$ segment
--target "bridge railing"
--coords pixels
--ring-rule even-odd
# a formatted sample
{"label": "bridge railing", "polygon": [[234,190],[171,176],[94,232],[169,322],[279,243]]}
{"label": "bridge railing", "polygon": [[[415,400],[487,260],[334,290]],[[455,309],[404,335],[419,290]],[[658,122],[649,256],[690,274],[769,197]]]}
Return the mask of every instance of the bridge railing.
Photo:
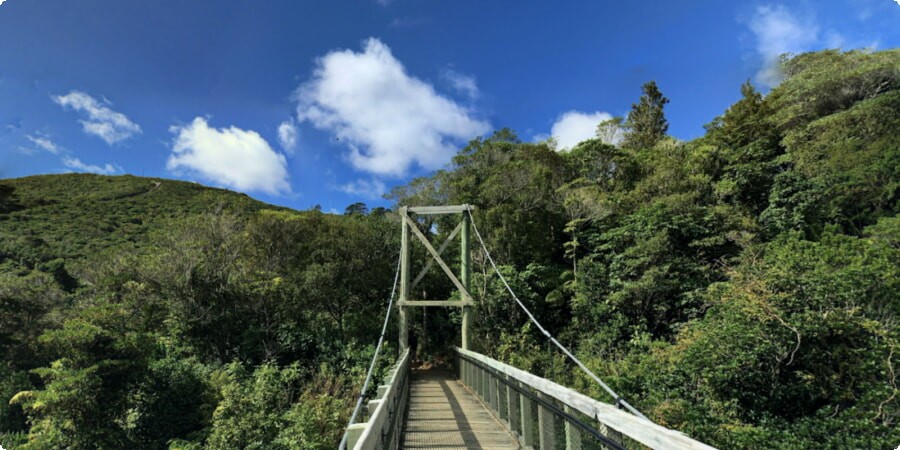
{"label": "bridge railing", "polygon": [[407,350],[401,354],[396,363],[392,366],[382,384],[378,386],[376,397],[367,403],[367,421],[353,424],[348,427],[348,441],[347,448],[356,450],[389,449],[397,449],[399,445],[401,429],[404,415],[406,410],[409,390],[409,351]]}
{"label": "bridge railing", "polygon": [[612,405],[598,401],[558,384],[474,352],[456,348],[457,362],[456,366],[459,378],[517,437],[524,448],[572,450],[609,448],[613,449],[650,448],[654,449],[711,450],[715,448],[692,439],[677,431],[663,427],[619,409]]}

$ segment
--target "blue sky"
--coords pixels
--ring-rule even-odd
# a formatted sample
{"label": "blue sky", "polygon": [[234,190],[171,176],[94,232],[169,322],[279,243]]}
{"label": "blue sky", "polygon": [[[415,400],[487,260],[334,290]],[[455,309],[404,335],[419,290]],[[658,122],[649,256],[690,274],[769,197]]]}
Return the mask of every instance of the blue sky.
{"label": "blue sky", "polygon": [[666,109],[671,135],[686,140],[703,135],[703,126],[739,98],[739,85],[748,78],[764,91],[778,83],[777,54],[831,48],[894,48],[900,44],[900,5],[894,0],[850,0],[767,3],[710,1],[579,2],[374,0],[336,1],[228,1],[0,0],[0,178],[75,171],[177,178],[240,191],[267,202],[303,209],[316,205],[338,211],[356,201],[386,206],[379,196],[393,186],[441,167],[470,139],[509,126],[525,141],[555,137],[561,150],[591,135],[596,123],[612,115],[624,115],[639,96],[641,83],[654,79],[671,102]]}

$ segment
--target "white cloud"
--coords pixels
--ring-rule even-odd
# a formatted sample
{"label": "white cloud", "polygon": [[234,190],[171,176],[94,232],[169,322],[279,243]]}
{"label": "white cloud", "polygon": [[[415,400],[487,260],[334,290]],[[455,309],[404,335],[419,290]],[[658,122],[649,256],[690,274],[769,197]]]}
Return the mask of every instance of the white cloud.
{"label": "white cloud", "polygon": [[812,50],[819,41],[819,29],[816,23],[811,19],[801,20],[781,5],[773,6],[758,6],[749,24],[751,31],[755,34],[757,43],[756,49],[764,64],[757,74],[757,79],[760,83],[772,87],[780,83],[783,78],[779,59],[781,54],[788,53],[794,54]]}
{"label": "white cloud", "polygon": [[80,159],[66,156],[65,155],[62,159],[63,164],[68,168],[76,171],[107,175],[122,171],[121,167],[116,166],[108,163],[102,166],[92,165],[83,163]]}
{"label": "white cloud", "polygon": [[441,78],[445,81],[455,90],[465,95],[471,99],[475,99],[479,97],[480,93],[474,77],[457,72],[449,68],[447,68],[441,71]]}
{"label": "white cloud", "polygon": [[286,165],[286,158],[273,150],[270,146],[257,132],[233,127],[217,129],[210,127],[204,118],[197,117],[188,125],[171,127],[170,131],[176,134],[171,154],[167,162],[167,169],[174,172],[187,171],[192,175],[216,184],[242,191],[257,191],[274,195],[291,192]]}
{"label": "white cloud", "polygon": [[558,150],[570,149],[574,147],[582,141],[596,137],[596,129],[598,124],[613,117],[609,113],[603,112],[586,113],[572,110],[562,114],[551,127],[551,135],[556,141]]}
{"label": "white cloud", "polygon": [[344,185],[340,186],[339,190],[348,194],[359,196],[371,199],[376,199],[381,198],[386,191],[386,185],[381,181],[374,178],[370,180],[360,179]]}
{"label": "white cloud", "polygon": [[365,42],[363,51],[341,50],[331,52],[318,59],[312,79],[300,86],[296,93],[298,117],[319,129],[329,131],[349,147],[349,162],[357,169],[377,174],[403,176],[413,163],[427,169],[436,169],[448,162],[457,149],[457,144],[485,133],[489,130],[489,123],[474,117],[468,109],[437,93],[431,85],[409,75],[387,46],[377,39],[371,38]]}
{"label": "white cloud", "polygon": [[758,82],[769,87],[777,86],[784,79],[779,58],[783,54],[792,55],[827,48],[862,48],[870,51],[878,47],[878,40],[872,41],[869,36],[847,36],[837,31],[828,29],[822,30],[812,16],[802,16],[791,11],[782,5],[757,6],[748,24],[755,37],[757,53],[763,64],[755,76]]}
{"label": "white cloud", "polygon": [[52,141],[49,137],[38,134],[37,136],[28,135],[24,136],[33,144],[39,148],[52,154],[58,154],[62,149]]}
{"label": "white cloud", "polygon": [[278,136],[279,142],[283,150],[289,155],[293,155],[298,141],[298,130],[292,118],[281,123],[278,128]]}
{"label": "white cloud", "polygon": [[128,119],[124,114],[114,111],[87,94],[79,91],[72,91],[67,95],[51,97],[55,102],[65,108],[70,108],[81,113],[86,116],[86,120],[80,120],[85,133],[98,136],[110,145],[127,139],[142,132],[140,126]]}

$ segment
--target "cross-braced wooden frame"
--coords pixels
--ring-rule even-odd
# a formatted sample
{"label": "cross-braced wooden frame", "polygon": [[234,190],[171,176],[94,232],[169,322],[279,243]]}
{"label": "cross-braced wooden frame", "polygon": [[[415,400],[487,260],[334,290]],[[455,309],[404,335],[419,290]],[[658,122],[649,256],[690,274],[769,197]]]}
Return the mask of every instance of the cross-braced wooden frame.
{"label": "cross-braced wooden frame", "polygon": [[[407,308],[418,306],[429,306],[462,307],[461,348],[469,349],[472,297],[470,293],[471,263],[469,247],[470,217],[468,211],[475,209],[469,205],[453,205],[455,206],[400,207],[402,232],[401,237],[401,261],[399,309],[399,344],[401,352],[408,347],[408,325]],[[460,300],[411,300],[410,293],[436,262],[460,293]],[[461,214],[461,221],[437,251],[420,229],[416,222],[411,218],[409,214],[429,215]],[[411,284],[409,278],[410,261],[409,242],[409,233],[410,229],[432,257]],[[457,235],[460,235],[461,258],[459,278],[448,266],[441,256],[448,246]]]}

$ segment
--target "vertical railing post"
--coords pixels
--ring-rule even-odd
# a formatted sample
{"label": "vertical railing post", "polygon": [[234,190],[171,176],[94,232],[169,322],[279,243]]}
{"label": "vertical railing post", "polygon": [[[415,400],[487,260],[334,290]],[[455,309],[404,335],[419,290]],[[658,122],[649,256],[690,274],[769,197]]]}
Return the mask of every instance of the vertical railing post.
{"label": "vertical railing post", "polygon": [[503,419],[503,407],[505,406],[502,401],[502,384],[498,374],[493,377],[495,391],[494,389],[495,405],[495,409],[499,418]]}
{"label": "vertical railing post", "polygon": [[457,355],[459,373],[459,377],[462,381],[465,386],[468,386],[467,361]]}
{"label": "vertical railing post", "polygon": [[495,412],[497,409],[497,402],[493,400],[497,393],[497,388],[494,384],[494,376],[489,370],[485,369],[484,373],[488,374],[487,375],[488,385],[488,394],[487,403]]}
{"label": "vertical railing post", "polygon": [[[533,447],[536,443],[535,439],[533,413],[533,401],[524,394],[520,394],[520,412],[521,434],[524,447]],[[522,387],[521,383],[519,386]]]}
{"label": "vertical railing post", "polygon": [[498,373],[497,378],[496,376],[498,391],[498,412],[499,418],[507,424],[507,427],[509,427],[510,418],[509,413],[509,403],[508,388],[505,384],[505,375]]}
{"label": "vertical railing post", "polygon": [[400,208],[402,232],[401,233],[401,258],[400,287],[399,302],[398,306],[399,310],[399,350],[401,353],[408,348],[408,321],[406,308],[403,304],[408,301],[409,289],[409,228],[406,220],[408,215],[408,208],[404,206]]}
{"label": "vertical railing post", "polygon": [[605,436],[611,440],[617,443],[622,444],[624,443],[624,438],[622,434],[616,430],[612,429],[602,422],[598,422],[598,431]]}
{"label": "vertical railing post", "polygon": [[[573,424],[567,420],[565,424],[566,450],[580,450],[582,447],[582,442],[580,430]],[[566,413],[574,415],[575,411],[569,406],[565,406],[564,410]]]}
{"label": "vertical railing post", "polygon": [[507,391],[507,402],[508,424],[511,431],[515,434],[519,432],[517,421],[521,418],[519,417],[518,398],[518,393],[511,384],[515,382],[507,375],[506,393]]}
{"label": "vertical railing post", "polygon": [[482,390],[481,395],[482,399],[486,404],[489,400],[489,391],[490,393],[489,385],[489,381],[487,371],[483,368],[481,368],[481,381],[482,385],[481,386]]}
{"label": "vertical railing post", "polygon": [[[554,414],[549,409],[542,405],[538,405],[538,417],[540,449],[543,450],[555,450],[555,433]],[[546,399],[539,391],[537,394],[539,398]]]}

